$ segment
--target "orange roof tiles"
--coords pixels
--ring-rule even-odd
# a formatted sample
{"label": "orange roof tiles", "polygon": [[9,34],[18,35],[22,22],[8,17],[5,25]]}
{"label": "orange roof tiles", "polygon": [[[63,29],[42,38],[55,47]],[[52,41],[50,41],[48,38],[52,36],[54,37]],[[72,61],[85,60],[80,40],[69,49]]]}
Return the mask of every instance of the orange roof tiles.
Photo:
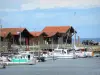
{"label": "orange roof tiles", "polygon": [[42,32],[31,32],[30,31],[31,35],[36,36],[40,36]]}
{"label": "orange roof tiles", "polygon": [[0,36],[5,37],[9,34],[5,32],[2,32],[0,35]]}
{"label": "orange roof tiles", "polygon": [[[65,33],[72,27],[70,26],[49,26],[45,27],[41,32],[31,32],[29,33],[33,36],[39,36],[43,34],[44,34],[48,37],[54,36],[56,33]],[[18,32],[24,32],[22,31],[26,28],[2,28],[1,32],[2,30],[2,36],[4,36],[8,34],[9,33],[11,33],[13,35],[19,35]]]}
{"label": "orange roof tiles", "polygon": [[55,35],[57,33],[55,32],[45,32],[47,35],[47,37],[50,37]]}
{"label": "orange roof tiles", "polygon": [[22,32],[25,28],[2,28],[1,30],[0,28],[2,38],[4,35],[8,35],[8,33],[10,33],[14,35],[18,35],[18,32]]}
{"label": "orange roof tiles", "polygon": [[71,26],[48,26],[46,27],[41,31],[46,32],[54,32],[52,33],[56,32],[63,33],[67,32],[70,27],[71,29]]}
{"label": "orange roof tiles", "polygon": [[33,32],[35,31],[29,33],[32,33],[30,34],[36,37],[40,36],[41,35],[47,36],[48,35],[44,32]]}
{"label": "orange roof tiles", "polygon": [[41,31],[44,32],[48,35],[48,37],[54,36],[56,33],[65,33],[72,27],[70,26],[48,26],[46,27]]}

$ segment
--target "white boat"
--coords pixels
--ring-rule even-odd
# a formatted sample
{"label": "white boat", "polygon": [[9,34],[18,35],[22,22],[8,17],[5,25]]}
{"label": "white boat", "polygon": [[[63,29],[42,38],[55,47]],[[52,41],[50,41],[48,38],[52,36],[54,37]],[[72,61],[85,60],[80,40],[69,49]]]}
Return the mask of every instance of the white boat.
{"label": "white boat", "polygon": [[6,68],[6,63],[3,63],[1,60],[0,63],[0,69],[2,69]]}
{"label": "white boat", "polygon": [[77,47],[75,46],[77,45],[74,45],[75,53],[77,57],[81,58],[85,58],[86,56],[85,52],[81,50],[83,50],[84,49]]}
{"label": "white boat", "polygon": [[8,57],[4,57],[2,58],[3,62],[7,64],[8,65],[27,65],[25,64],[30,65],[36,64],[36,60],[33,56],[32,54],[19,54],[17,55],[12,55],[14,56],[7,58]]}
{"label": "white boat", "polygon": [[31,54],[32,56],[32,58],[33,56],[35,60],[36,58],[36,62],[44,62],[45,61],[45,57],[43,56],[43,52],[39,51],[21,51],[23,52],[19,52],[19,54]]}
{"label": "white boat", "polygon": [[62,49],[56,48],[58,49],[54,49],[53,56],[57,58],[70,58],[68,59],[76,58],[76,56],[73,50],[67,49]]}
{"label": "white boat", "polygon": [[49,52],[45,54],[42,55],[44,56],[46,60],[51,60],[62,59],[66,59],[67,58],[72,59],[76,58],[75,51],[76,50],[71,49],[67,49],[59,48],[59,44],[58,47],[51,52]]}
{"label": "white boat", "polygon": [[84,58],[87,57],[85,53],[86,52],[81,51],[81,49],[75,51],[76,56],[80,58]]}
{"label": "white boat", "polygon": [[85,48],[77,47],[74,45],[75,53],[79,58],[92,57],[93,56],[93,52],[91,51],[87,51]]}

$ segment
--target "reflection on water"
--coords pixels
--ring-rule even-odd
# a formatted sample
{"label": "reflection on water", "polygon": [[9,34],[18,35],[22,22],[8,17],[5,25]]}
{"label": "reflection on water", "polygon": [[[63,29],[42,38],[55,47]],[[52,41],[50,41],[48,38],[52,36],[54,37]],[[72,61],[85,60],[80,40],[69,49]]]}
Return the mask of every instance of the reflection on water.
{"label": "reflection on water", "polygon": [[44,62],[39,63],[35,65],[23,65],[17,66],[19,65],[15,66],[7,66],[7,68],[5,69],[0,69],[0,75],[100,75],[100,58],[80,58],[78,59],[64,59],[54,60],[56,61],[51,60]]}

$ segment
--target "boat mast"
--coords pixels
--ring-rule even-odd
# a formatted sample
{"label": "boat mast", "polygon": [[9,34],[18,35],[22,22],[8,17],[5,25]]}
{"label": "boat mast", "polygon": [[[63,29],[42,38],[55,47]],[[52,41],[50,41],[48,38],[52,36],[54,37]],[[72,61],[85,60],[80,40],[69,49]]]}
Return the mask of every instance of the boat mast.
{"label": "boat mast", "polygon": [[75,55],[75,51],[76,47],[75,43],[76,45],[76,32],[74,28],[74,42],[73,49],[74,47],[73,52],[74,57]]}

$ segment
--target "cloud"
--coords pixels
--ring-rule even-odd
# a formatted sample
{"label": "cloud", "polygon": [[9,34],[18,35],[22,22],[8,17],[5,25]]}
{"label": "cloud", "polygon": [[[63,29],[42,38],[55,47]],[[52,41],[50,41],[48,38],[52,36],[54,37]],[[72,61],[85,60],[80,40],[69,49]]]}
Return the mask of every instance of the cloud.
{"label": "cloud", "polygon": [[0,11],[10,12],[14,11],[12,12],[16,11],[20,11],[17,9],[12,9],[6,8],[8,9],[0,9]]}
{"label": "cloud", "polygon": [[0,2],[0,10],[3,11],[13,11],[20,10],[18,11],[29,10],[33,10],[38,8],[42,9],[57,8],[61,7],[70,8],[76,8],[74,9],[79,8],[79,9],[83,8],[87,8],[100,7],[100,0],[8,0],[10,1],[6,0],[4,0]]}
{"label": "cloud", "polygon": [[30,0],[30,2],[26,3],[21,5],[21,9],[24,10],[30,10],[38,8],[43,9],[56,8],[60,7],[73,8],[87,8],[100,7],[100,0]]}

